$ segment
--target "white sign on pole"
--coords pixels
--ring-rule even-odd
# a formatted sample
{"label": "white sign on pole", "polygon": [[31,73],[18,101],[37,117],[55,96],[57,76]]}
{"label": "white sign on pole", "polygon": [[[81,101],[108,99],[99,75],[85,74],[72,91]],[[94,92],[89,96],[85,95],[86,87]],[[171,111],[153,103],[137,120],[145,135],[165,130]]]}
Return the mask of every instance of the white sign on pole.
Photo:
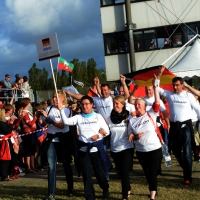
{"label": "white sign on pole", "polygon": [[39,61],[40,61],[53,58],[55,57],[59,57],[60,56],[60,52],[58,44],[57,35],[56,33],[51,33],[53,34],[49,34],[43,37],[37,38],[36,40],[36,44],[38,55]]}

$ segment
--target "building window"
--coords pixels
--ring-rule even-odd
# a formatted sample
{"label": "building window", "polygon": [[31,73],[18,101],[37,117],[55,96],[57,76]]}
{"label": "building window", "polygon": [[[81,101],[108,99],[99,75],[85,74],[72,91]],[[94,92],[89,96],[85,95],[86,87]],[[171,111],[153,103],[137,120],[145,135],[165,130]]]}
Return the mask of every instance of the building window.
{"label": "building window", "polygon": [[[153,49],[168,48],[181,47],[196,35],[195,32],[200,29],[200,22],[198,23],[192,23],[188,25],[187,26],[182,24],[177,28],[177,25],[172,25],[163,27],[159,27],[152,29],[141,30],[137,30],[133,32],[135,52],[141,51],[145,51]],[[105,34],[104,36],[105,50],[105,54],[107,55],[111,54],[128,53],[129,51],[129,43],[128,32],[117,32],[119,33]],[[168,40],[169,36],[173,33],[172,37]],[[187,27],[189,26],[193,31],[192,31]]]}
{"label": "building window", "polygon": [[112,34],[107,34],[104,36],[105,46],[105,51],[107,55],[110,54],[112,54],[125,53],[129,51],[128,42],[128,37],[127,33],[114,33]]}
{"label": "building window", "polygon": [[157,48],[157,42],[156,37],[155,30],[148,30],[144,31],[144,45],[146,50],[150,49],[154,49]]}
{"label": "building window", "polygon": [[144,42],[143,35],[143,31],[137,31],[139,32],[135,32],[133,33],[134,39],[134,45],[135,51],[145,50],[144,49],[144,45],[143,40]]}
{"label": "building window", "polygon": [[101,0],[101,6],[115,5],[116,4],[123,3],[126,1],[124,0]]}
{"label": "building window", "polygon": [[196,23],[194,24],[190,24],[186,26],[185,24],[184,27],[184,34],[185,32],[184,36],[184,39],[185,43],[192,39],[196,34],[197,33],[200,31],[200,23]]}

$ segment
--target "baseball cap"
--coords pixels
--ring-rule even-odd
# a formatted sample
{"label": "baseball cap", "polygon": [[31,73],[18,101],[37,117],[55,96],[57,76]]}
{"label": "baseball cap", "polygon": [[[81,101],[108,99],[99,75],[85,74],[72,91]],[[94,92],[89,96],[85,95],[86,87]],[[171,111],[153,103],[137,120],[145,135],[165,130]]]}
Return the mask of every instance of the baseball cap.
{"label": "baseball cap", "polygon": [[7,77],[11,75],[7,74],[4,76]]}

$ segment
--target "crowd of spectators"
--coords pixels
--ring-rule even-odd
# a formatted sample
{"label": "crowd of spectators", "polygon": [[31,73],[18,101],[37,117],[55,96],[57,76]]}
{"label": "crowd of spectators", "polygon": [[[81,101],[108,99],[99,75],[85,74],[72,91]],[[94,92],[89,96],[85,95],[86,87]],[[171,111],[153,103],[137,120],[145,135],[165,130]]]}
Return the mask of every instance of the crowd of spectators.
{"label": "crowd of spectators", "polygon": [[[12,83],[11,84],[10,78],[11,78],[9,74],[6,74],[5,77],[5,79],[0,81],[0,96],[2,101],[10,101],[10,99],[14,96],[12,95],[19,97],[17,98],[29,97],[29,91],[31,87],[29,84],[27,76],[20,77],[20,75],[18,74],[15,75],[15,81]],[[3,98],[4,97],[6,98]]]}

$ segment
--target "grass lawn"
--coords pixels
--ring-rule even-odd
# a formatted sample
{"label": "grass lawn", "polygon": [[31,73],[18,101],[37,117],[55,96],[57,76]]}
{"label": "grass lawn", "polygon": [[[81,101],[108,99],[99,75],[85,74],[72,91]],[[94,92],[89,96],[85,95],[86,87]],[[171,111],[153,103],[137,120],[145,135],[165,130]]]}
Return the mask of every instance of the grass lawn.
{"label": "grass lawn", "polygon": [[[162,167],[163,171],[163,175],[158,177],[158,188],[159,194],[156,199],[165,200],[200,200],[200,164],[196,163],[193,164],[193,182],[191,186],[187,188],[183,186],[182,171],[173,158],[173,166],[170,168],[166,168],[163,163]],[[40,200],[44,197],[47,192],[47,173],[45,170],[44,172],[40,172],[30,175],[26,175],[16,180],[8,182],[0,182],[0,199],[5,200]],[[129,199],[138,200],[147,200],[148,190],[148,186],[142,170],[139,164],[137,159],[135,157],[134,162],[134,171],[130,172],[131,185],[133,193]],[[56,198],[55,196],[56,200],[72,199],[83,200],[83,188],[82,177],[78,178],[76,172],[74,168],[74,183],[75,197],[70,198],[66,196],[67,193],[65,179],[63,175],[62,165],[58,163]],[[117,178],[114,170],[112,170],[110,174],[110,200],[117,200],[122,198],[121,193],[121,186],[120,182]],[[94,177],[94,186],[97,199],[102,199],[102,191],[99,187]]]}

